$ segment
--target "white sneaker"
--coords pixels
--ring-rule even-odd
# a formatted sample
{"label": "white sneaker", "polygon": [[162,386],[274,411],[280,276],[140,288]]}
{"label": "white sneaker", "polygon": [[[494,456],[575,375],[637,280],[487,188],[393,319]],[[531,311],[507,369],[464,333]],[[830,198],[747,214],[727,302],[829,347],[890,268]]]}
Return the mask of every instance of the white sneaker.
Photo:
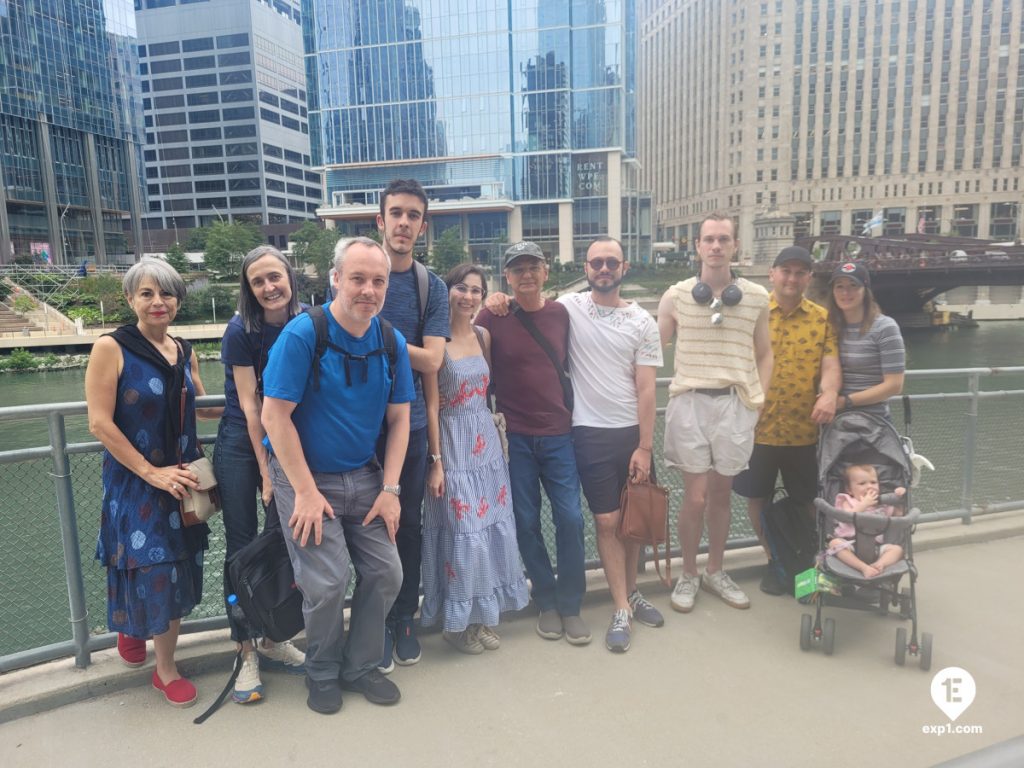
{"label": "white sneaker", "polygon": [[479,623],[476,627],[476,636],[479,642],[483,645],[486,650],[497,650],[500,646],[500,637],[496,631],[491,627]]}
{"label": "white sneaker", "polygon": [[261,641],[256,647],[262,659],[264,668],[270,671],[278,671],[293,674],[305,674],[305,655],[289,641],[280,642],[268,647]]}
{"label": "white sneaker", "polygon": [[749,608],[750,602],[748,597],[735,583],[723,569],[712,574],[705,571],[701,584],[702,588],[716,595],[732,607],[743,609]]}
{"label": "white sneaker", "polygon": [[672,608],[679,612],[687,613],[693,610],[697,592],[700,586],[701,581],[700,576],[687,574],[683,573],[678,579],[674,588],[670,599]]}
{"label": "white sneaker", "polygon": [[235,681],[232,697],[235,702],[241,704],[253,703],[262,699],[263,695],[263,689],[260,677],[259,660],[256,651],[250,651],[243,654],[242,666],[239,674]]}

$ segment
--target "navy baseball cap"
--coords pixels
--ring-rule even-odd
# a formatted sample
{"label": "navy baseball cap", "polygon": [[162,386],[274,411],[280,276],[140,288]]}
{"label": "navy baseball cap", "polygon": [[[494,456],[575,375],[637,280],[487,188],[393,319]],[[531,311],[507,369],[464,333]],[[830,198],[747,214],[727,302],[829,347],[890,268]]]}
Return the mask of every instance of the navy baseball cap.
{"label": "navy baseball cap", "polygon": [[856,282],[859,286],[870,287],[870,276],[866,267],[860,262],[844,262],[834,270],[830,279],[830,284],[834,283],[839,277],[847,277]]}

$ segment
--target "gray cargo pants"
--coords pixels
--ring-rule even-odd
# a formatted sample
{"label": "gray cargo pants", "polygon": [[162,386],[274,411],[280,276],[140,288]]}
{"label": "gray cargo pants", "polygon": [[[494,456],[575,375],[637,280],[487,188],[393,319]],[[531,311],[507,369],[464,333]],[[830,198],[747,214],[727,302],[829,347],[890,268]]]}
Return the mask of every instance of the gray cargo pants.
{"label": "gray cargo pants", "polygon": [[[278,511],[295,574],[296,584],[302,593],[307,643],[306,668],[309,678],[317,680],[336,679],[355,680],[378,665],[383,654],[385,620],[402,584],[402,569],[396,547],[388,538],[386,526],[379,518],[364,528],[362,522],[381,490],[382,472],[374,463],[346,473],[312,473],[317,487],[334,510],[336,519],[324,518],[321,545],[316,545],[311,539],[304,548],[293,540],[288,523],[294,509],[295,493],[277,459],[271,459],[270,470]],[[356,587],[352,598],[349,634],[345,642],[343,610],[352,567],[356,570]]]}

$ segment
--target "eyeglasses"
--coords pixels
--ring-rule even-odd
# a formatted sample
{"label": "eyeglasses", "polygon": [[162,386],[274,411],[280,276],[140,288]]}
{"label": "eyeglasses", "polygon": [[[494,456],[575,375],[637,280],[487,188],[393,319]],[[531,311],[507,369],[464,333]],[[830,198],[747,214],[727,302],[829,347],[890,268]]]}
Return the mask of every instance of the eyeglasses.
{"label": "eyeglasses", "polygon": [[541,273],[543,269],[543,265],[539,263],[535,263],[528,266],[517,266],[509,267],[508,271],[513,275],[520,277],[526,274],[536,275]]}
{"label": "eyeglasses", "polygon": [[470,295],[476,297],[483,297],[483,289],[476,286],[469,286],[463,283],[458,283],[451,288],[457,293],[464,295]]}
{"label": "eyeglasses", "polygon": [[586,263],[594,270],[600,270],[606,267],[611,271],[617,270],[623,262],[617,258],[609,257],[604,258],[599,257],[590,260]]}

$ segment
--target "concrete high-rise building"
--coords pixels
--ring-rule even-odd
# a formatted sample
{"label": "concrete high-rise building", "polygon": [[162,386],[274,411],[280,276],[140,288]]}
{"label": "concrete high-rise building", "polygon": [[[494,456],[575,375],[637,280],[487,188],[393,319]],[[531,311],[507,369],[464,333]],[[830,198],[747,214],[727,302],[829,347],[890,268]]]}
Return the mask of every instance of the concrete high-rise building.
{"label": "concrete high-rise building", "polygon": [[0,0],[0,264],[30,259],[55,264],[101,263],[130,260],[125,229],[138,231],[141,188],[138,158],[141,122],[134,13],[130,0],[54,0],[45,3],[28,0]]}
{"label": "concrete high-rise building", "polygon": [[769,256],[755,252],[755,225],[768,235],[788,226],[793,235],[934,233],[1010,241],[1022,236],[1024,108],[1024,3],[1012,0],[639,0],[640,55],[640,157],[643,166],[642,183],[654,193],[658,237],[692,251],[698,221],[710,210],[723,210],[739,218],[745,258],[761,261]]}
{"label": "concrete high-rise building", "polygon": [[145,249],[178,239],[183,231],[219,220],[245,221],[264,226],[265,231],[288,231],[314,216],[321,198],[320,175],[312,170],[303,60],[301,0],[136,0],[145,121],[145,169],[149,209],[143,220]]}
{"label": "concrete high-rise building", "polygon": [[305,26],[313,158],[325,173],[326,201],[318,214],[349,234],[373,227],[381,190],[394,178],[416,177],[429,192],[432,237],[456,226],[476,261],[493,260],[502,242],[532,239],[550,256],[565,261],[580,258],[592,237],[607,234],[622,238],[633,259],[650,255],[650,199],[640,191],[635,151],[635,4],[630,0],[598,0],[538,3],[534,0],[481,0],[472,4],[440,0],[307,0]]}

